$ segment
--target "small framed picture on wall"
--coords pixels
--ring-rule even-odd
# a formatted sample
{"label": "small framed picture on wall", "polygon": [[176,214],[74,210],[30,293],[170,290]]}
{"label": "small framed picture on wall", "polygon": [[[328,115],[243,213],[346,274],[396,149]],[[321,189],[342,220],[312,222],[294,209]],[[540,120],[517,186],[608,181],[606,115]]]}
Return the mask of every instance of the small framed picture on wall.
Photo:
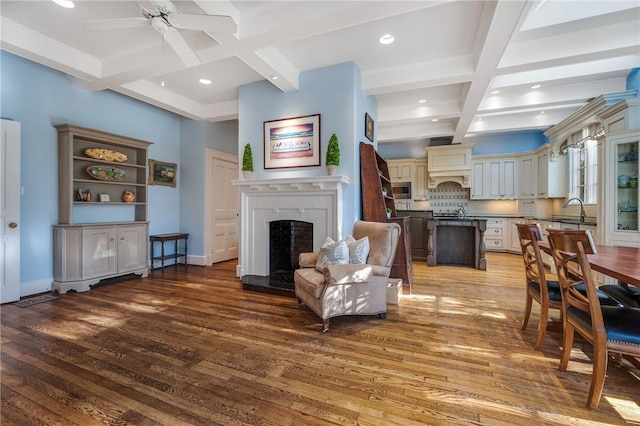
{"label": "small framed picture on wall", "polygon": [[371,116],[367,113],[365,113],[365,135],[372,143],[374,140],[374,121]]}

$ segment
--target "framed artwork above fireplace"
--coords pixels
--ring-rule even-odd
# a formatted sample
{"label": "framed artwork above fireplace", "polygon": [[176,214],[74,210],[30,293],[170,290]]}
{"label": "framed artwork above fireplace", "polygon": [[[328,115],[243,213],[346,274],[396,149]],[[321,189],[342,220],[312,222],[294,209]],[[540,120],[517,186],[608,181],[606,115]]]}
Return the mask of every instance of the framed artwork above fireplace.
{"label": "framed artwork above fireplace", "polygon": [[320,166],[320,114],[269,121],[264,122],[264,169],[270,169],[300,167]]}

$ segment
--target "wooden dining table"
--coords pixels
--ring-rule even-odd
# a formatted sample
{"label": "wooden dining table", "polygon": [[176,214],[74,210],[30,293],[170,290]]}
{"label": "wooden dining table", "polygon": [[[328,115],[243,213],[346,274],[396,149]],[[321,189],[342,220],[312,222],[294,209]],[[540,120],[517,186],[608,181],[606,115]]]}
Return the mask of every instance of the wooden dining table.
{"label": "wooden dining table", "polygon": [[[605,245],[596,245],[596,249],[597,253],[587,255],[592,270],[596,271],[616,279],[621,283],[631,284],[640,287],[640,248],[634,247],[611,246]],[[547,241],[541,241],[539,245],[541,250],[551,255],[551,250]]]}

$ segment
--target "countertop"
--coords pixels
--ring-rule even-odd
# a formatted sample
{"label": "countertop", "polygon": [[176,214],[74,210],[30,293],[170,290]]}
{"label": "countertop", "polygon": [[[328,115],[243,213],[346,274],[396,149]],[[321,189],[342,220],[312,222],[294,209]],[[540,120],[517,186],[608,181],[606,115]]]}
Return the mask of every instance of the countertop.
{"label": "countertop", "polygon": [[[549,218],[537,217],[529,217],[514,215],[496,215],[471,213],[464,216],[462,219],[494,219],[498,218],[521,219],[531,221],[544,221],[587,226],[597,226],[597,221],[586,221],[582,222],[574,218],[553,217]],[[425,218],[431,218],[429,214],[433,214],[433,219],[444,220],[453,220],[460,219],[456,216],[441,216],[429,210],[398,210],[398,215],[407,216],[413,216]]]}

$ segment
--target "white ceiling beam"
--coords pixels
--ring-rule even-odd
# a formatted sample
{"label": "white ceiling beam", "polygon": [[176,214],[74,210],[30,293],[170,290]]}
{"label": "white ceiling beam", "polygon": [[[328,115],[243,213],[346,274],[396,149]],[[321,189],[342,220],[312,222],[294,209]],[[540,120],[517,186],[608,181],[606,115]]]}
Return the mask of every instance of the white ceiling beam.
{"label": "white ceiling beam", "polygon": [[463,102],[462,112],[453,139],[453,143],[461,143],[473,119],[474,113],[480,104],[495,71],[512,35],[525,12],[527,3],[523,2],[499,0],[496,4],[486,36],[483,35],[477,38],[482,39],[482,46],[479,52],[475,77],[469,86],[469,89]]}

